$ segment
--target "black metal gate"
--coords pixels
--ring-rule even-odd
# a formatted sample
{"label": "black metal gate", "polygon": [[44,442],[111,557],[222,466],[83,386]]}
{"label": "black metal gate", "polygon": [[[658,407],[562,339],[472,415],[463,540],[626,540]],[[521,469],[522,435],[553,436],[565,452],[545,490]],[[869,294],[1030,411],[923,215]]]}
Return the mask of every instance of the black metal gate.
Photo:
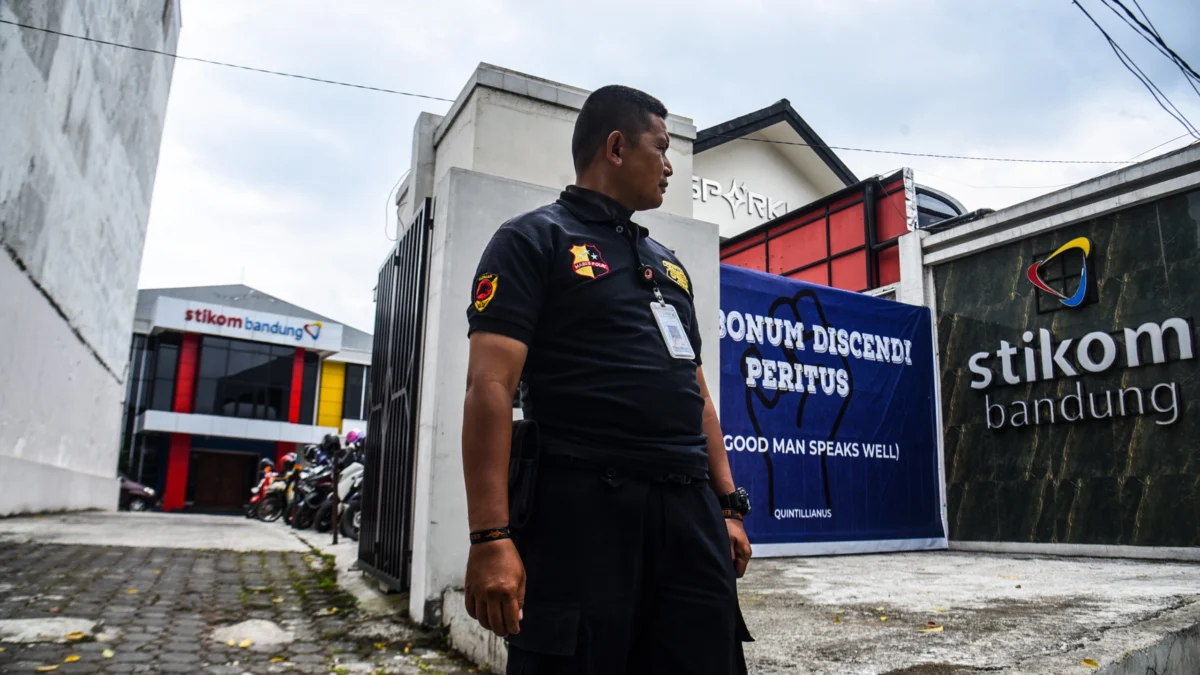
{"label": "black metal gate", "polygon": [[418,421],[417,417],[421,380],[422,347],[425,324],[429,240],[433,225],[432,202],[427,198],[406,232],[399,240],[380,270],[376,292],[376,313],[371,373],[365,471],[363,484],[359,557],[360,568],[371,574],[393,590],[408,591],[411,580],[413,498],[415,482]]}

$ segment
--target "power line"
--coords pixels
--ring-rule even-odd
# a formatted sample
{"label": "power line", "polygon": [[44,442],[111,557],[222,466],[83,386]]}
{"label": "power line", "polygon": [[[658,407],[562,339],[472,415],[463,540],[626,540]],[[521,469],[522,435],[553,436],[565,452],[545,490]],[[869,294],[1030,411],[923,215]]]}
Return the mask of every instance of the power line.
{"label": "power line", "polygon": [[[8,24],[22,28],[95,43],[183,60],[321,83],[391,94],[453,103],[454,99],[333,80],[195,57],[191,57],[163,51],[108,41],[0,19],[0,23]],[[914,157],[1016,163],[1053,164],[1076,164],[1085,165],[1106,164],[1117,165],[1131,163],[1127,161],[1101,160],[1068,160],[984,157],[886,150],[827,145],[718,135],[714,137],[781,145],[790,145],[843,151]]]}
{"label": "power line", "polygon": [[454,103],[454,99],[352,83],[266,69],[183,55],[103,40],[81,35],[67,33],[7,20],[0,19],[0,23],[8,24],[25,29],[43,32],[63,37],[78,39],[94,43],[189,61],[309,81],[409,97]]}
{"label": "power line", "polygon": [[1076,6],[1102,34],[1124,67],[1137,77],[1140,82],[1145,86],[1155,100],[1166,112],[1183,125],[1190,135],[1200,140],[1200,133],[1183,114],[1133,61],[1107,32],[1077,0],[1072,0],[1072,4]]}
{"label": "power line", "polygon": [[706,138],[723,138],[731,140],[740,140],[772,144],[820,148],[843,151],[932,158],[1017,163],[1063,164],[1128,164],[1128,161],[1103,160],[1067,160],[1045,159],[1011,158],[985,157],[908,152],[816,144],[801,142],[772,140],[740,136],[735,136],[715,134]]}
{"label": "power line", "polygon": [[[1195,93],[1200,97],[1200,91],[1195,83],[1200,80],[1200,74],[1196,74],[1187,63],[1169,47],[1153,27],[1145,24],[1119,0],[1102,0],[1105,6],[1161,54],[1173,63],[1183,74],[1185,80]],[[1126,16],[1122,15],[1118,9],[1123,10]]]}

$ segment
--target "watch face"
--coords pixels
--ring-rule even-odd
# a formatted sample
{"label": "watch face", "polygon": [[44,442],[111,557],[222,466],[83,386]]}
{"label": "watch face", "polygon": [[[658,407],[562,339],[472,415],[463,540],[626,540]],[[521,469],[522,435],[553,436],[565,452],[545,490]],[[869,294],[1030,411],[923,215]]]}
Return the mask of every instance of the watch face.
{"label": "watch face", "polygon": [[747,491],[743,488],[738,488],[735,493],[736,508],[743,516],[748,514],[751,509],[750,503]]}

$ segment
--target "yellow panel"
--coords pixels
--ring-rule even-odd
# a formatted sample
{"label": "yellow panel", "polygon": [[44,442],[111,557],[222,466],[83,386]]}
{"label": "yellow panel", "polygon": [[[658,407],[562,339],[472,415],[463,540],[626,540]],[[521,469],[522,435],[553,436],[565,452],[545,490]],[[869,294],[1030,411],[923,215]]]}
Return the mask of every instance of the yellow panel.
{"label": "yellow panel", "polygon": [[333,427],[340,431],[342,423],[343,401],[345,377],[345,363],[325,361],[322,366],[322,372],[319,396],[317,422],[318,426]]}

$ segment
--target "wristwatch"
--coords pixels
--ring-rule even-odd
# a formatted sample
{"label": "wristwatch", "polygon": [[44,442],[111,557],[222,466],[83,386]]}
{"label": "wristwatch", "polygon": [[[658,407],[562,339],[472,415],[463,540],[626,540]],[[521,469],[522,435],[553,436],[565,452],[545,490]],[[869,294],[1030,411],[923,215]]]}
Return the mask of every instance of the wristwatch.
{"label": "wristwatch", "polygon": [[749,497],[747,491],[743,488],[737,488],[734,492],[718,498],[719,504],[723,512],[725,518],[733,518],[741,520],[751,511],[751,507]]}

